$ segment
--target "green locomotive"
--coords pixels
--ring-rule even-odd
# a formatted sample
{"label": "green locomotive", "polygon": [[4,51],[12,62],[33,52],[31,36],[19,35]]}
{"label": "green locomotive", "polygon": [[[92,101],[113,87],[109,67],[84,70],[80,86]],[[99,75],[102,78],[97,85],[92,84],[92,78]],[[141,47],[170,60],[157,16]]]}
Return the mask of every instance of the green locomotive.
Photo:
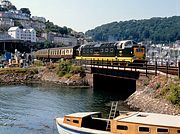
{"label": "green locomotive", "polygon": [[105,60],[112,61],[126,62],[133,63],[144,63],[146,62],[145,57],[145,46],[139,44],[132,40],[124,40],[122,41],[112,42],[98,43],[94,42],[83,45],[78,49],[79,51],[79,55],[75,57],[76,59],[81,60],[87,60],[100,61],[102,60],[107,61]]}

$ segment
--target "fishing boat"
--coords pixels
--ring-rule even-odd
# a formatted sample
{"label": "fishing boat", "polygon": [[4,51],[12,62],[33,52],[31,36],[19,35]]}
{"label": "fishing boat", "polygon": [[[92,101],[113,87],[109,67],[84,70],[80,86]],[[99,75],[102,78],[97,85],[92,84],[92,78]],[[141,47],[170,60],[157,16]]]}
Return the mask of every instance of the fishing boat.
{"label": "fishing boat", "polygon": [[62,118],[56,118],[56,123],[58,131],[61,134],[180,134],[180,116],[162,114],[154,113],[139,112],[131,111],[118,111],[118,115],[116,117],[112,119],[108,119],[102,118],[102,113],[100,112],[82,112],[66,115]]}

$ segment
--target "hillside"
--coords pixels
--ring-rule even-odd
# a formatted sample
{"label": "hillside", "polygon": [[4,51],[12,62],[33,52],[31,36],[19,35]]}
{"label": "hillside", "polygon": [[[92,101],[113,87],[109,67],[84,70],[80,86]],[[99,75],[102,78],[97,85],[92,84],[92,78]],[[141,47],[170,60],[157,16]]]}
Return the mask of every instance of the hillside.
{"label": "hillside", "polygon": [[87,36],[91,36],[93,40],[98,41],[108,41],[117,40],[132,39],[138,42],[143,41],[151,41],[155,43],[166,43],[173,42],[177,40],[180,40],[180,16],[172,16],[174,17],[170,17],[160,18],[160,17],[148,19],[140,20],[132,20],[126,21],[114,22],[102,25],[95,28],[96,29],[89,30],[85,33]]}

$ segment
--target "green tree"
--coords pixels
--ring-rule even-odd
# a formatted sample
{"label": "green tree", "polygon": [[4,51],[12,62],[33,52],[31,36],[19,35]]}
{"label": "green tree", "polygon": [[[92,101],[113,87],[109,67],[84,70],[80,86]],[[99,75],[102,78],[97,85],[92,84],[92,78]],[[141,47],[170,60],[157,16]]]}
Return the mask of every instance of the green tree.
{"label": "green tree", "polygon": [[21,8],[20,11],[21,9],[22,13],[29,14],[27,15],[31,16],[31,12],[30,12],[29,8]]}

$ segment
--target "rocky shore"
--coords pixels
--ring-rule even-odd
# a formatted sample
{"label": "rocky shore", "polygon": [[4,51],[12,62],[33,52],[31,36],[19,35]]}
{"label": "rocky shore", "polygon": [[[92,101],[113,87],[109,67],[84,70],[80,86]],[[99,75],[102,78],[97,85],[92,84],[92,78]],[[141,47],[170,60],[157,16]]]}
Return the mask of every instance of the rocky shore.
{"label": "rocky shore", "polygon": [[159,75],[160,76],[153,76],[150,78],[144,77],[137,81],[137,88],[136,92],[131,95],[125,102],[133,109],[137,109],[140,111],[148,112],[159,113],[175,115],[180,115],[180,108],[178,108],[169,101],[161,96],[160,93],[163,88],[169,84],[172,80],[171,78],[167,78]]}

